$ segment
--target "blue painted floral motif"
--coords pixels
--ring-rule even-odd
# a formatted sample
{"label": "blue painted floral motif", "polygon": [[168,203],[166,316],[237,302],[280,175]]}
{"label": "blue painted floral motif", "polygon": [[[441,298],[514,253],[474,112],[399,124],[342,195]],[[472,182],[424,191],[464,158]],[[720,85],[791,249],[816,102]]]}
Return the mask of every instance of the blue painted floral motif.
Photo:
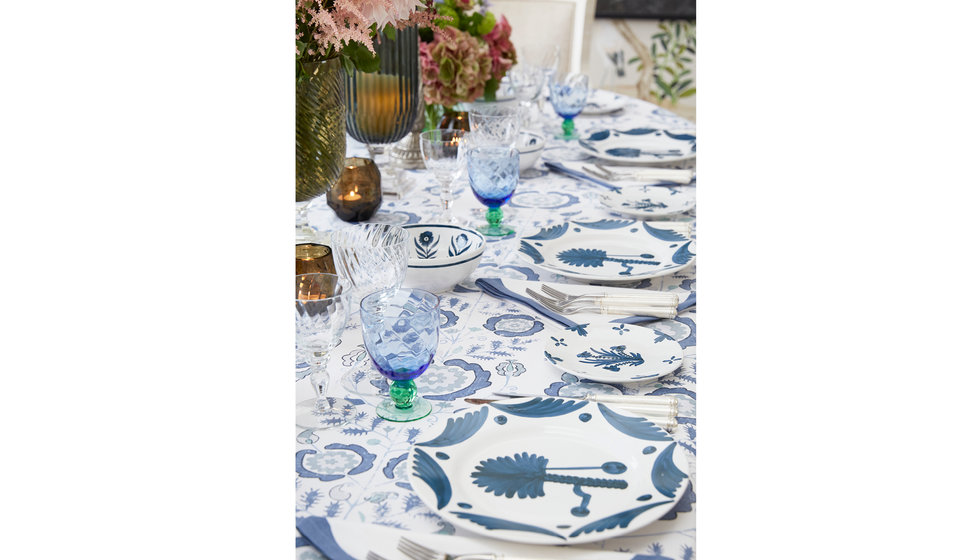
{"label": "blue painted floral motif", "polygon": [[532,236],[527,236],[523,239],[542,240],[553,240],[563,235],[568,230],[568,223],[563,223],[542,229]]}
{"label": "blue painted floral motif", "polygon": [[642,417],[630,416],[626,416],[613,411],[607,406],[601,403],[596,404],[603,416],[609,423],[614,428],[627,435],[638,439],[650,441],[672,441],[672,438],[661,428],[652,422]]}
{"label": "blue painted floral motif", "polygon": [[693,258],[694,254],[690,252],[689,247],[692,241],[689,241],[683,245],[673,254],[672,261],[677,264],[685,264]]}
{"label": "blue painted floral motif", "polygon": [[683,359],[681,357],[677,357],[672,355],[670,358],[663,360],[663,363],[672,364],[676,361],[679,361]]}
{"label": "blue painted floral motif", "polygon": [[426,453],[422,449],[416,448],[414,458],[413,475],[421,479],[431,488],[437,499],[437,509],[441,509],[447,505],[452,495],[452,490],[450,482],[443,469]]}
{"label": "blue painted floral motif", "polygon": [[455,326],[458,321],[459,317],[454,313],[446,309],[440,309],[440,313],[445,320],[439,325],[440,330]]}
{"label": "blue painted floral motif", "polygon": [[[307,467],[314,469],[322,470],[323,463],[317,460],[317,451],[308,449],[299,451],[296,456],[296,469],[298,476],[308,478],[317,478],[326,482],[339,479],[349,475],[356,475],[371,469],[377,456],[367,451],[364,447],[354,444],[347,445],[338,443],[326,445],[323,451],[332,450],[345,450],[355,452],[360,458],[359,464],[344,474],[321,472],[316,472]],[[306,460],[307,456],[313,454],[309,461]]]}
{"label": "blue painted floral motif", "polygon": [[438,236],[434,236],[431,231],[422,231],[414,241],[417,256],[421,259],[430,259],[436,257],[436,248],[439,239]]}
{"label": "blue painted floral motif", "polygon": [[474,435],[483,425],[488,417],[489,410],[485,405],[477,411],[468,412],[464,416],[456,418],[450,418],[447,422],[443,432],[435,438],[426,442],[415,444],[419,446],[438,447],[446,447],[458,444]]}
{"label": "blue painted floral motif", "polygon": [[618,513],[585,525],[573,532],[570,536],[573,538],[583,533],[600,532],[617,527],[623,528],[627,527],[632,520],[643,512],[658,506],[670,503],[670,501],[661,501]]}
{"label": "blue painted floral motif", "polygon": [[639,352],[627,352],[624,345],[612,346],[609,350],[591,348],[576,355],[580,359],[580,363],[587,364],[614,372],[620,371],[621,366],[631,366],[635,367],[643,364],[644,360]]}
{"label": "blue painted floral motif", "polygon": [[649,198],[645,198],[641,200],[625,201],[622,202],[622,206],[639,210],[648,210],[662,208],[667,208],[666,204],[662,202],[654,202]]}
{"label": "blue painted floral motif", "polygon": [[500,363],[496,367],[497,374],[508,377],[515,377],[519,376],[526,371],[526,367],[521,363],[511,359]]}
{"label": "blue painted floral motif", "polygon": [[494,402],[489,405],[499,410],[516,416],[537,418],[544,417],[555,417],[573,412],[589,404],[586,400],[568,400],[557,398],[547,398],[535,397],[528,401],[515,403],[506,403]]}
{"label": "blue painted floral motif", "polygon": [[586,328],[588,327],[589,323],[584,323],[586,324],[582,324],[571,326],[565,327],[565,329],[576,333],[580,336],[587,336],[587,332]]}
{"label": "blue painted floral motif", "polygon": [[457,256],[463,253],[470,248],[472,242],[466,233],[461,233],[456,236],[451,238],[450,246],[448,254],[451,257]]}
{"label": "blue painted floral motif", "polygon": [[568,346],[564,338],[557,338],[553,336],[550,336],[551,340],[554,341],[556,347],[563,346]]}
{"label": "blue painted floral motif", "polygon": [[655,261],[653,254],[645,253],[637,255],[607,255],[606,250],[589,248],[573,248],[558,252],[557,257],[561,262],[573,266],[602,268],[606,261],[619,263],[625,268],[619,274],[628,276],[633,270],[633,265],[641,264],[655,266],[660,265],[660,261]]}
{"label": "blue painted floral motif", "polygon": [[652,227],[645,222],[642,222],[642,226],[647,233],[653,237],[660,240],[669,242],[676,241],[684,241],[689,239],[679,232],[669,229],[661,229]]}
{"label": "blue painted floral motif", "polygon": [[619,332],[620,335],[622,335],[626,332],[630,332],[632,330],[628,328],[625,326],[627,325],[622,323],[617,326],[613,327],[612,329]]}
{"label": "blue painted floral motif", "polygon": [[560,358],[556,357],[552,355],[546,350],[544,353],[545,357],[553,364],[557,364],[557,362],[564,361]]}
{"label": "blue painted floral motif", "polygon": [[500,316],[489,318],[483,326],[492,332],[496,335],[506,337],[521,337],[528,336],[541,331],[544,327],[543,323],[528,315],[520,314],[506,314]]}
{"label": "blue painted floral motif", "polygon": [[534,263],[539,264],[545,261],[540,252],[526,241],[522,239],[520,245],[519,252],[523,253],[527,255],[532,259]]}
{"label": "blue painted floral motif", "polygon": [[673,453],[677,445],[675,441],[669,445],[655,460],[651,474],[652,481],[656,489],[665,496],[673,498],[677,490],[681,485],[687,475],[676,466],[673,460]]}

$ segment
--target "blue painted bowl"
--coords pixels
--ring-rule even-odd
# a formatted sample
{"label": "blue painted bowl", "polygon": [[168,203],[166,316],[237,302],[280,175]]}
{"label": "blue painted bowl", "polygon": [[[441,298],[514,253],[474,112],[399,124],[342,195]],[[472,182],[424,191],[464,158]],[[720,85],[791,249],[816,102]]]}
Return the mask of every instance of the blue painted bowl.
{"label": "blue painted bowl", "polygon": [[478,231],[461,226],[448,224],[421,223],[401,226],[409,235],[409,261],[404,286],[438,293],[451,290],[455,285],[469,277],[478,266],[486,247],[486,240]]}

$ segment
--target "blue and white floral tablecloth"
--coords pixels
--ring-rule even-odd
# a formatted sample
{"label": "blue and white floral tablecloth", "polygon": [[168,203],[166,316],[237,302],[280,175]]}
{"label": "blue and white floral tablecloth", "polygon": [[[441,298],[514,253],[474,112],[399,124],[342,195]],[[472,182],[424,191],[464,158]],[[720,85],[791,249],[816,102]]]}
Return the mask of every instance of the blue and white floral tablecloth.
{"label": "blue and white floral tablecloth", "polygon": [[[357,321],[352,321],[331,357],[331,392],[343,405],[348,423],[316,430],[297,428],[296,479],[296,517],[314,516],[395,527],[418,532],[452,534],[458,530],[421,503],[409,486],[407,457],[410,446],[424,430],[444,422],[448,415],[470,406],[462,400],[471,396],[493,398],[492,391],[511,385],[553,395],[578,395],[584,389],[635,394],[675,395],[680,400],[679,427],[673,434],[689,460],[692,484],[675,509],[660,520],[620,537],[584,546],[652,555],[656,558],[686,560],[694,557],[695,534],[696,378],[696,309],[683,310],[676,318],[647,324],[676,339],[684,350],[684,366],[673,375],[644,385],[614,386],[580,382],[576,376],[558,370],[543,358],[542,345],[553,335],[560,337],[564,327],[522,306],[484,294],[472,283],[479,277],[500,277],[524,280],[566,282],[566,278],[535,268],[518,257],[518,237],[563,221],[593,221],[601,219],[630,219],[609,213],[598,201],[604,187],[547,171],[540,160],[532,171],[521,179],[513,199],[503,208],[505,221],[517,230],[516,235],[490,242],[476,273],[441,298],[442,321],[439,346],[432,366],[416,381],[421,394],[433,404],[433,414],[419,421],[401,425],[377,418],[373,408],[387,394],[388,381],[377,373],[364,349]],[[408,172],[416,185],[399,200],[387,195],[374,221],[403,224],[434,221],[441,210],[438,185],[424,170]],[[649,103],[629,98],[624,112],[600,118],[578,117],[575,126],[581,131],[607,127],[692,127],[691,123]],[[682,302],[696,289],[694,266],[674,275],[635,282],[631,287],[677,292]],[[464,223],[481,224],[485,211],[462,180],[457,183],[455,213]],[[331,230],[344,226],[320,197],[310,206],[310,223],[327,236]],[[312,396],[306,364],[296,365],[297,401]],[[567,154],[571,145],[551,140],[543,158],[558,153]],[[323,556],[299,539],[298,558],[315,559]],[[364,155],[363,147],[349,140],[349,154]],[[694,210],[671,220],[694,221]]]}

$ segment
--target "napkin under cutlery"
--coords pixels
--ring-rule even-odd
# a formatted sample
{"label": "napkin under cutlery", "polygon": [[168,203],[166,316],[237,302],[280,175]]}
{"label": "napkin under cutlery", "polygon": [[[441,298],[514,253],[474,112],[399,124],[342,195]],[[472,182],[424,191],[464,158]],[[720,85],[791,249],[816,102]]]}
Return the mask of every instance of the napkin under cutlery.
{"label": "napkin under cutlery", "polygon": [[663,177],[658,179],[650,178],[642,180],[641,179],[610,181],[587,172],[584,167],[589,164],[589,160],[581,161],[555,161],[545,160],[544,164],[548,169],[590,182],[608,189],[618,191],[625,187],[647,185],[652,183],[665,186],[684,185],[690,184],[694,177],[693,171],[687,170],[651,168],[636,168],[643,171],[645,177],[653,177],[653,173],[666,172]]}
{"label": "napkin under cutlery", "polygon": [[[614,316],[595,313],[574,313],[567,316],[551,311],[525,293],[527,287],[539,292],[541,282],[528,281],[502,278],[480,278],[475,281],[476,286],[489,295],[521,304],[550,319],[566,327],[574,327],[578,325],[593,322],[625,323],[629,324],[660,320],[657,316]],[[607,294],[620,293],[632,295],[642,294],[643,290],[605,286],[601,287],[586,285],[553,283],[552,285],[564,292],[574,295],[602,292]],[[677,306],[677,312],[682,311],[696,304],[696,293],[692,292],[688,297]]]}
{"label": "napkin under cutlery", "polygon": [[[403,536],[430,548],[451,554],[488,553],[504,554],[504,558],[575,560],[655,560],[654,556],[571,546],[530,545],[476,536],[455,536],[411,532],[379,525],[318,517],[305,517],[296,519],[296,527],[310,545],[332,560],[365,560],[369,550],[389,559],[405,558],[397,549],[398,539]],[[296,546],[303,546],[305,542],[298,542]]]}

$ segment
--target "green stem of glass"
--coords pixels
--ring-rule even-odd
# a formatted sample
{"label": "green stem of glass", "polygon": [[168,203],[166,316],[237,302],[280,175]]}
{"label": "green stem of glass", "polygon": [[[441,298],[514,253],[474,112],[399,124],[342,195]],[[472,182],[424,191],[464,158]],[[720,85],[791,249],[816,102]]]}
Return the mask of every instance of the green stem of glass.
{"label": "green stem of glass", "polygon": [[489,207],[487,211],[485,216],[488,223],[491,227],[495,228],[499,228],[502,218],[503,213],[499,207]]}
{"label": "green stem of glass", "polygon": [[569,118],[565,118],[562,124],[562,128],[565,139],[573,139],[575,136],[575,131],[573,119]]}
{"label": "green stem of glass", "polygon": [[412,380],[404,380],[402,381],[393,381],[389,389],[389,393],[397,409],[403,409],[410,408],[416,396],[417,392],[416,383]]}

